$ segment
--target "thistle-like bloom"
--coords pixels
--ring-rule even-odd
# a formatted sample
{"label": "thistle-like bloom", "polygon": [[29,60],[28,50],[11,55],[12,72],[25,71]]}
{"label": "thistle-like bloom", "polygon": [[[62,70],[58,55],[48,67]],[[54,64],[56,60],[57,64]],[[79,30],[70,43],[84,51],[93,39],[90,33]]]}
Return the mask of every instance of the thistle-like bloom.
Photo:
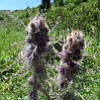
{"label": "thistle-like bloom", "polygon": [[46,51],[48,48],[49,37],[48,35],[49,29],[47,25],[43,19],[39,17],[37,17],[37,16],[33,18],[28,25],[26,30],[27,30],[28,35],[26,39],[25,52],[25,58],[27,63],[28,61],[29,67],[31,67],[33,73],[33,77],[29,77],[27,81],[28,85],[31,86],[32,86],[32,90],[29,94],[29,100],[37,100],[38,96],[38,90],[40,89],[41,85],[39,84],[41,79],[42,81],[40,82],[45,82],[43,81],[47,78],[46,71],[42,58],[44,56],[42,56]]}
{"label": "thistle-like bloom", "polygon": [[[32,19],[28,25],[27,29],[26,29],[28,33],[31,37],[33,41],[34,44],[41,48],[42,48],[46,47],[47,43],[48,41],[49,43],[49,36],[48,35],[49,29],[47,25],[43,19],[37,16],[33,19]],[[28,37],[27,42],[31,42],[31,38],[30,40]]]}
{"label": "thistle-like bloom", "polygon": [[71,58],[73,60],[79,60],[81,57],[81,51],[84,47],[84,37],[82,31],[78,30],[75,30],[71,32],[71,33],[67,38],[63,47],[63,50],[61,54],[61,59],[64,59],[65,61],[65,57],[67,59]]}
{"label": "thistle-like bloom", "polygon": [[26,29],[28,34],[27,38],[26,39],[25,56],[27,59],[28,60],[30,61],[31,60],[35,57],[32,56],[34,56],[33,51],[35,50],[35,46],[37,48],[36,51],[36,55],[38,56],[44,53],[46,50],[47,45],[49,41],[49,36],[48,35],[49,29],[47,25],[44,20],[40,17],[37,16],[33,18],[28,25]]}
{"label": "thistle-like bloom", "polygon": [[63,67],[62,66],[59,70],[60,75],[61,74],[64,74],[65,68]]}
{"label": "thistle-like bloom", "polygon": [[[58,75],[58,83],[59,87],[63,88],[66,84],[67,85],[67,81],[68,81],[74,80],[72,79],[75,77],[75,73],[76,74],[78,69],[74,61],[77,61],[81,59],[82,55],[81,56],[81,51],[84,47],[84,37],[82,31],[78,30],[74,30],[74,32],[73,30],[67,38],[63,46],[63,49],[61,53],[60,52],[60,57],[62,61],[62,65],[59,70]],[[67,80],[66,82],[66,78]]]}

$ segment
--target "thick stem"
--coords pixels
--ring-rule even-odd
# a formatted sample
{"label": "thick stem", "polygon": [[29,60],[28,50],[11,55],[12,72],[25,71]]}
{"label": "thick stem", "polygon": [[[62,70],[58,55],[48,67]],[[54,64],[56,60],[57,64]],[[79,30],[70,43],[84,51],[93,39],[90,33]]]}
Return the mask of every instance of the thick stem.
{"label": "thick stem", "polygon": [[67,99],[71,100],[75,100],[75,97],[72,92],[70,87],[73,87],[70,85],[74,82],[72,81],[75,80],[75,76],[76,76],[79,70],[79,66],[76,65],[78,64],[74,63],[78,61],[81,59],[81,52],[84,47],[84,36],[82,32],[83,31],[78,30],[74,30],[74,32],[73,30],[67,38],[63,46],[62,52],[61,53],[61,57],[60,57],[62,62],[61,65],[61,66],[58,73],[58,85],[59,91],[58,100],[67,100]]}
{"label": "thick stem", "polygon": [[[33,75],[33,79],[34,83],[32,87],[32,90],[29,95],[29,100],[38,100],[38,81],[37,77],[36,68],[38,66],[33,66],[35,67],[31,66],[32,68]],[[32,65],[34,65],[33,63]]]}
{"label": "thick stem", "polygon": [[44,19],[41,18],[37,16],[33,18],[28,25],[27,29],[26,29],[29,35],[26,42],[27,42],[28,45],[25,46],[27,46],[26,49],[26,57],[30,66],[32,70],[33,75],[33,79],[31,79],[30,78],[29,83],[32,87],[32,90],[29,95],[29,100],[38,100],[38,90],[40,89],[41,83],[43,83],[46,78],[46,70],[44,66],[43,61],[42,55],[46,52],[47,43],[49,42],[49,37],[48,35],[49,29],[47,25],[44,20]]}
{"label": "thick stem", "polygon": [[35,84],[33,86],[33,97],[35,97],[31,100],[38,100],[38,90],[37,86],[38,88],[37,83],[38,85],[37,80],[37,74],[35,72],[34,77],[34,82]]}

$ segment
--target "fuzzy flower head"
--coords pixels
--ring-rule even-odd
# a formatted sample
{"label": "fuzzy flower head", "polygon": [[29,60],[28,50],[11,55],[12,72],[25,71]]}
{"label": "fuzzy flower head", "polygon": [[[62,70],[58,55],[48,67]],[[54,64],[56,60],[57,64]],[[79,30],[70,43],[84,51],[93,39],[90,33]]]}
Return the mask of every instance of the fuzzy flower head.
{"label": "fuzzy flower head", "polygon": [[65,71],[65,67],[63,66],[61,66],[60,70],[59,68],[59,73],[63,75]]}
{"label": "fuzzy flower head", "polygon": [[[61,59],[65,59],[63,60],[68,59],[70,58],[74,60],[79,60],[81,57],[81,51],[84,47],[84,36],[82,32],[83,31],[77,30],[73,30],[69,35],[66,40],[64,44],[62,53],[61,58]],[[70,55],[66,55],[66,53],[69,54],[68,52],[71,52]]]}
{"label": "fuzzy flower head", "polygon": [[28,34],[33,35],[37,33],[39,34],[40,32],[43,33],[48,33],[49,31],[49,29],[45,21],[43,21],[45,20],[40,17],[37,16],[33,18],[29,23],[26,29],[26,32],[27,30]]}
{"label": "fuzzy flower head", "polygon": [[80,48],[78,49],[83,49],[84,47],[84,36],[81,30],[75,30],[71,32],[71,33],[73,40],[73,47]]}
{"label": "fuzzy flower head", "polygon": [[81,30],[74,30],[69,34],[73,37],[79,39],[83,39],[84,37],[84,36]]}
{"label": "fuzzy flower head", "polygon": [[81,51],[84,47],[84,37],[82,31],[78,30],[74,30],[74,32],[73,30],[67,38],[63,46],[62,52],[60,53],[60,57],[62,61],[62,65],[59,69],[58,74],[57,80],[58,78],[58,85],[60,88],[61,89],[67,86],[69,83],[70,82],[74,79],[75,79],[75,77],[79,69],[76,63],[74,62],[80,60],[81,58]]}
{"label": "fuzzy flower head", "polygon": [[29,86],[33,86],[34,85],[34,81],[32,76],[28,78],[27,83]]}
{"label": "fuzzy flower head", "polygon": [[[48,35],[49,29],[47,25],[44,20],[40,17],[37,16],[33,18],[28,25],[27,29],[26,29],[28,33],[31,37],[33,41],[34,44],[41,48],[45,47],[47,43],[48,41],[49,43],[49,36]],[[28,42],[31,42],[31,39],[27,39]]]}

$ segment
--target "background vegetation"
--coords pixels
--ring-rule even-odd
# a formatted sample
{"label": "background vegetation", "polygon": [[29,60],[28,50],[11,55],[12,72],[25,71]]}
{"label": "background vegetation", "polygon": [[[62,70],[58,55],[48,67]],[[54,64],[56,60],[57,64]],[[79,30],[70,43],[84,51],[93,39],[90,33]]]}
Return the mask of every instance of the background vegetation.
{"label": "background vegetation", "polygon": [[[48,34],[50,35],[53,42],[57,41],[64,40],[67,35],[71,30],[76,29],[78,28],[82,30],[85,36],[85,42],[86,46],[84,51],[83,54],[83,58],[80,62],[81,67],[80,70],[79,74],[77,76],[74,91],[75,95],[77,98],[77,100],[99,100],[100,98],[100,32],[100,6],[99,8],[100,2],[97,0],[65,0],[65,2],[58,2],[55,0],[55,3],[50,5],[46,8],[42,1],[42,3],[39,7],[35,8],[31,8],[27,7],[25,10],[7,11],[0,11],[0,100],[27,100],[27,94],[29,90],[26,83],[27,78],[30,74],[28,71],[22,70],[26,67],[23,67],[23,61],[18,59],[19,52],[23,49],[26,33],[25,28],[28,23],[30,18],[35,16],[36,14],[43,15],[45,14],[47,22],[49,26],[52,31]],[[48,75],[54,77],[57,73],[51,68],[49,68],[48,71]],[[41,93],[39,99],[40,100],[45,100],[45,98]],[[60,63],[58,59],[58,62],[54,62],[55,65]],[[52,81],[50,81],[50,84],[52,84]]]}

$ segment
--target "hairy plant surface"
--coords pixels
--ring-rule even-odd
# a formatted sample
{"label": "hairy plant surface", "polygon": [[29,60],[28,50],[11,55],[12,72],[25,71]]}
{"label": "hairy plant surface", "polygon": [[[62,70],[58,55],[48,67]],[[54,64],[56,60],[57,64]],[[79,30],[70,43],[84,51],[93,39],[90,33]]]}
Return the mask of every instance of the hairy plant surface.
{"label": "hairy plant surface", "polygon": [[[51,29],[49,35],[52,42],[53,47],[57,49],[55,50],[56,49],[51,50],[49,54],[45,58],[45,62],[47,74],[48,81],[47,82],[49,86],[45,86],[50,95],[53,100],[55,100],[56,97],[58,84],[54,84],[57,82],[56,78],[58,75],[58,71],[57,69],[60,64],[60,60],[58,51],[61,51],[65,48],[61,48],[66,38],[71,31],[78,28],[82,30],[85,36],[85,44],[84,51],[82,51],[83,58],[77,63],[80,65],[80,70],[77,74],[75,80],[74,88],[70,90],[75,92],[73,93],[67,93],[72,97],[74,93],[74,95],[77,100],[99,100],[100,98],[100,78],[99,80],[100,74],[100,37],[100,33],[99,35],[100,29],[100,13],[99,4],[98,0],[88,0],[88,2],[87,2],[76,4],[75,4],[73,0],[69,1],[61,7],[53,5],[51,5],[51,9],[49,9],[46,13],[45,11],[46,21]],[[32,17],[36,15],[37,12],[40,15],[38,8],[28,8],[22,11],[19,11],[21,10],[10,12],[12,11],[0,11],[0,100],[27,100],[28,96],[27,97],[27,93],[32,89],[28,87],[27,86],[26,78],[29,82],[29,86],[33,81],[29,81],[32,79],[31,74],[28,67],[23,65],[23,58],[22,58],[24,54],[22,51],[24,45],[26,41],[25,42],[26,33],[25,29],[27,24],[28,24],[30,17]],[[47,100],[45,95],[41,92],[39,92],[39,100]],[[59,72],[63,73],[63,67]],[[31,39],[28,39],[27,42],[31,42]],[[76,60],[79,59],[74,56],[72,57],[76,59]],[[80,50],[75,52],[77,53],[81,52],[80,51]],[[35,45],[42,45],[39,43]],[[44,43],[43,42],[42,46],[46,44]],[[80,54],[79,54],[79,58],[81,57]],[[67,55],[69,54],[67,51]],[[56,51],[56,56],[55,54]],[[30,77],[29,79],[27,78]]]}

